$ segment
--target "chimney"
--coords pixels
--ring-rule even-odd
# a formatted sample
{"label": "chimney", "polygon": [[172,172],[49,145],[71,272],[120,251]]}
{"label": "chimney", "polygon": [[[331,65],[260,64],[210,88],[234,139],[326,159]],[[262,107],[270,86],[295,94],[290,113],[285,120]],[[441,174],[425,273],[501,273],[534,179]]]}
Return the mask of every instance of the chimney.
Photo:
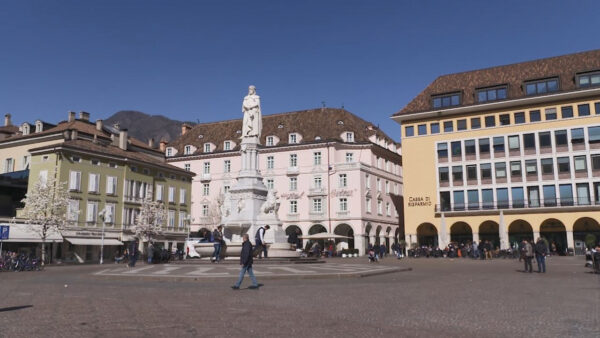
{"label": "chimney", "polygon": [[122,129],[119,133],[119,148],[121,148],[123,150],[127,150],[128,140],[128,130],[126,129]]}
{"label": "chimney", "polygon": [[90,114],[88,112],[82,111],[79,114],[79,119],[87,122],[89,121]]}
{"label": "chimney", "polygon": [[71,111],[69,111],[68,114],[68,122],[72,122],[75,121],[76,113]]}
{"label": "chimney", "polygon": [[98,131],[102,131],[103,127],[103,120],[99,119],[97,120],[96,121],[96,130]]}
{"label": "chimney", "polygon": [[154,139],[152,138],[151,137],[148,141],[148,147],[154,149],[155,145],[154,144]]}
{"label": "chimney", "polygon": [[119,130],[120,130],[120,123],[118,122],[114,124],[113,125],[114,129]]}
{"label": "chimney", "polygon": [[168,143],[166,140],[162,139],[160,142],[159,146],[159,150],[162,152],[165,152],[166,151],[166,147]]}
{"label": "chimney", "polygon": [[11,120],[11,114],[7,114],[6,113],[5,118],[4,126],[10,126],[12,125]]}
{"label": "chimney", "polygon": [[185,123],[183,125],[182,123],[181,130],[181,134],[182,136],[186,134],[190,129],[191,131],[191,126],[189,124]]}

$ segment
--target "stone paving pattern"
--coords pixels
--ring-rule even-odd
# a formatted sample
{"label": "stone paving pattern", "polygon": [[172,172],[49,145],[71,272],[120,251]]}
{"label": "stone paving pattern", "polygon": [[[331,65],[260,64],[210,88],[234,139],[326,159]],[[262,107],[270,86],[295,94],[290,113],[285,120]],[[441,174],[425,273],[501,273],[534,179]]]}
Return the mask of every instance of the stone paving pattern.
{"label": "stone paving pattern", "polygon": [[[523,267],[515,260],[473,261],[466,259],[385,259],[378,265],[413,269],[409,271],[358,278],[301,279],[292,277],[285,279],[260,279],[265,285],[258,290],[230,290],[235,278],[164,279],[142,278],[111,278],[93,274],[113,266],[85,266],[51,267],[42,272],[0,273],[0,283],[3,295],[0,301],[0,337],[142,337],[157,336],[180,337],[347,337],[398,336],[497,337],[520,336],[557,337],[600,337],[600,275],[590,274],[581,257],[549,258],[547,274],[517,272]],[[367,264],[364,259],[331,260],[337,264]],[[246,278],[243,288],[250,283]]]}

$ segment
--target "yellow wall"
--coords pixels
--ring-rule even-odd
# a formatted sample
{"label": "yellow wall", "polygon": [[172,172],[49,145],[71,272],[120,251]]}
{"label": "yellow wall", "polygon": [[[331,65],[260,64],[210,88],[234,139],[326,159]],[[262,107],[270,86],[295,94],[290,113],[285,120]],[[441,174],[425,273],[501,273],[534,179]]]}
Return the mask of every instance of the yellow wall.
{"label": "yellow wall", "polygon": [[[558,128],[569,128],[577,126],[589,126],[600,125],[600,111],[596,111],[596,104],[600,100],[566,101],[559,104],[532,106],[513,110],[493,111],[415,121],[402,121],[402,134],[404,189],[405,227],[407,238],[412,234],[412,241],[416,242],[417,227],[423,223],[430,223],[436,226],[439,234],[441,221],[440,215],[435,215],[435,207],[438,203],[436,162],[437,158],[436,142],[459,140],[470,138],[501,136],[519,133]],[[505,212],[504,221],[507,229],[512,221],[522,219],[530,223],[534,231],[539,231],[540,223],[550,218],[555,218],[561,221],[566,227],[567,231],[571,231],[575,221],[582,217],[590,217],[600,222],[600,211],[567,211],[563,208],[557,208],[548,215],[548,209],[533,214],[531,209],[524,209],[517,214],[511,214],[515,210]],[[451,226],[458,221],[464,221],[470,225],[474,233],[478,232],[479,225],[488,219],[499,223],[499,213],[497,210],[494,215],[484,215],[473,212],[463,213],[459,216],[446,216],[445,221],[448,235]],[[578,117],[577,104],[590,103],[590,116]],[[574,118],[561,119],[561,106],[572,105]],[[545,108],[557,108],[557,120],[545,121]],[[541,116],[541,122],[529,123],[529,110],[540,110]],[[525,112],[526,120],[525,124],[514,125],[514,112]],[[511,119],[510,125],[504,126],[499,126],[498,115],[510,113]],[[454,132],[444,134],[443,127],[443,121],[454,120]],[[496,115],[496,127],[486,128],[484,116]],[[456,120],[467,118],[467,131],[456,131]],[[471,117],[481,117],[481,129],[471,130],[470,121]],[[430,122],[440,122],[440,134],[430,134]],[[417,125],[427,123],[427,131],[428,135],[418,136]],[[405,126],[414,126],[414,137],[405,137]],[[507,155],[503,160],[518,159],[523,157],[511,157]],[[493,158],[485,162],[493,162],[498,161]],[[533,182],[527,182],[522,185],[533,185]],[[448,166],[452,167],[452,162],[448,162]],[[450,146],[448,152],[451,159]]]}

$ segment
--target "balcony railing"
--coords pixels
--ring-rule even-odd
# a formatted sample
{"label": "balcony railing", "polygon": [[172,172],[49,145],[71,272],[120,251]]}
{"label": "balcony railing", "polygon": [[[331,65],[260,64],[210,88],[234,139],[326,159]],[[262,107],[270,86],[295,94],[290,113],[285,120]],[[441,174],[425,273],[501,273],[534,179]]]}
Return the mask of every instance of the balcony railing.
{"label": "balcony railing", "polygon": [[592,200],[584,198],[577,199],[569,198],[544,198],[546,199],[532,200],[510,200],[494,202],[466,203],[444,204],[437,204],[435,208],[435,212],[457,212],[480,211],[500,210],[531,209],[558,207],[579,207],[600,206],[600,200]]}

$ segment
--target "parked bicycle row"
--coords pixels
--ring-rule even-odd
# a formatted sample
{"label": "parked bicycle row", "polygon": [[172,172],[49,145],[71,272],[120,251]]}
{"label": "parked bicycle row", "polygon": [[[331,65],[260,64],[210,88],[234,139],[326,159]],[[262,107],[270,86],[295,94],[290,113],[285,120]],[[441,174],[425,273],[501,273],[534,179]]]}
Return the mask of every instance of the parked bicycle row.
{"label": "parked bicycle row", "polygon": [[12,271],[16,272],[21,271],[37,271],[41,270],[41,260],[33,255],[29,255],[22,253],[20,254],[16,252],[7,251],[0,254],[0,271]]}

